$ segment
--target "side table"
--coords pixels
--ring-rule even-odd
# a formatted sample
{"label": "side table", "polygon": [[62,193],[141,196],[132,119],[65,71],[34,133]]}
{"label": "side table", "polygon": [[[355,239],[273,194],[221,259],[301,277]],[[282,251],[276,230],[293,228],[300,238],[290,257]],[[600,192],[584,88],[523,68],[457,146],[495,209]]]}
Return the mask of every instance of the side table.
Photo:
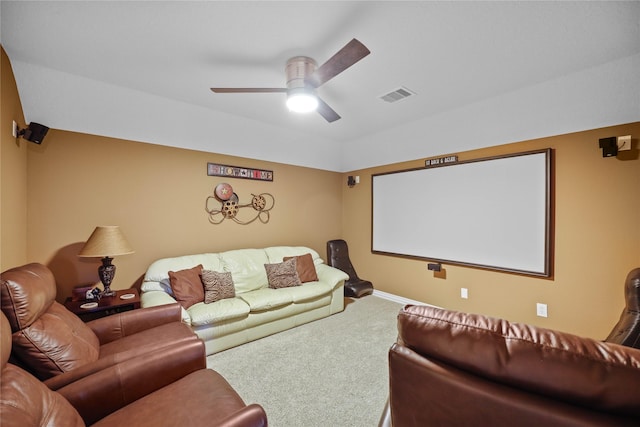
{"label": "side table", "polygon": [[[64,303],[65,307],[78,316],[85,322],[107,316],[122,312],[140,308],[140,298],[137,289],[126,289],[124,290],[117,290],[115,296],[107,297],[103,297],[98,301],[88,301],[84,300],[74,301],[69,296]],[[81,307],[93,302],[97,302],[97,306],[88,308]],[[131,298],[129,295],[133,295]]]}

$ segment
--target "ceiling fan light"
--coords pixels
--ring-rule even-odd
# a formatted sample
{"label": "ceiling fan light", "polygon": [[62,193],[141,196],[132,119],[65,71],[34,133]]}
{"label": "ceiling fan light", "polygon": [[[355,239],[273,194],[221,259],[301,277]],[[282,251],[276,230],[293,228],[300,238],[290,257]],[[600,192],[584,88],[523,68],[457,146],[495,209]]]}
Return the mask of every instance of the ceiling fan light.
{"label": "ceiling fan light", "polygon": [[296,91],[288,95],[286,104],[289,110],[294,112],[301,113],[306,113],[311,112],[316,110],[318,106],[318,99],[314,94],[307,91]]}

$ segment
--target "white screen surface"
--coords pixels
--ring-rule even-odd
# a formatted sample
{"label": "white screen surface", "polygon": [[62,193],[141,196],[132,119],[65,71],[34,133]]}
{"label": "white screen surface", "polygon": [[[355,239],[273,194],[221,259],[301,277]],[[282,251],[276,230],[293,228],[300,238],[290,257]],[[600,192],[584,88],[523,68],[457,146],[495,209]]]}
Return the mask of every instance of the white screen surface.
{"label": "white screen surface", "polygon": [[372,252],[423,258],[447,263],[468,265],[545,276],[549,276],[550,166],[550,150],[534,152],[377,175],[372,176]]}

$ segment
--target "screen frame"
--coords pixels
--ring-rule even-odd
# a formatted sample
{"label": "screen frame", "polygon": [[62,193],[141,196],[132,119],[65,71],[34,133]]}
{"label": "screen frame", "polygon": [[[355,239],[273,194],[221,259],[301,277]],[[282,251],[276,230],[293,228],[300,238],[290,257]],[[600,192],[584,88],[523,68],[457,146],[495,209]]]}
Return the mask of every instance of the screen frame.
{"label": "screen frame", "polygon": [[[372,254],[386,255],[449,264],[538,277],[549,278],[553,277],[553,255],[554,235],[553,231],[554,195],[553,150],[549,148],[544,149],[479,158],[408,169],[372,174],[371,189],[371,250]],[[523,268],[493,263],[476,262],[449,256],[439,256],[435,253],[424,254],[410,253],[403,253],[411,251],[394,251],[386,250],[376,243],[376,179],[382,179],[388,175],[403,174],[423,171],[424,176],[428,176],[430,170],[441,168],[454,168],[480,162],[488,162],[481,164],[490,166],[492,161],[514,158],[533,155],[538,156],[542,155],[542,166],[544,171],[536,169],[535,173],[544,177],[544,183],[537,183],[544,187],[544,208],[537,221],[543,221],[545,225],[537,227],[544,231],[544,242],[540,244],[541,248],[537,248],[536,256],[543,259],[536,264],[536,268]],[[459,171],[464,172],[463,167]],[[503,215],[509,215],[508,211]],[[536,164],[536,168],[541,167]],[[401,217],[397,220],[402,221]]]}

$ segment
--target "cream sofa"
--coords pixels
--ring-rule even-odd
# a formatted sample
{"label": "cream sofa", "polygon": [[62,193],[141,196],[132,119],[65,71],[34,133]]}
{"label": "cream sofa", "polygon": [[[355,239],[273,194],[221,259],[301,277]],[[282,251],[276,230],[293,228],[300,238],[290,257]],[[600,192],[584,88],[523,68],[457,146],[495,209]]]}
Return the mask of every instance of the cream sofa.
{"label": "cream sofa", "polygon": [[[343,285],[349,276],[342,271],[327,265],[315,250],[305,247],[293,247],[280,246],[261,249],[243,249],[217,253],[196,254],[157,260],[149,266],[141,286],[141,307],[156,306],[176,302],[169,282],[169,272],[189,269],[201,264],[206,271],[231,272],[236,296],[207,304],[199,302],[182,311],[182,318],[205,343],[207,354],[211,354],[316,320],[342,311],[344,307]],[[284,257],[305,255],[311,254],[317,275],[318,281],[304,283],[300,286],[276,289],[269,288],[264,264],[282,263]]]}

